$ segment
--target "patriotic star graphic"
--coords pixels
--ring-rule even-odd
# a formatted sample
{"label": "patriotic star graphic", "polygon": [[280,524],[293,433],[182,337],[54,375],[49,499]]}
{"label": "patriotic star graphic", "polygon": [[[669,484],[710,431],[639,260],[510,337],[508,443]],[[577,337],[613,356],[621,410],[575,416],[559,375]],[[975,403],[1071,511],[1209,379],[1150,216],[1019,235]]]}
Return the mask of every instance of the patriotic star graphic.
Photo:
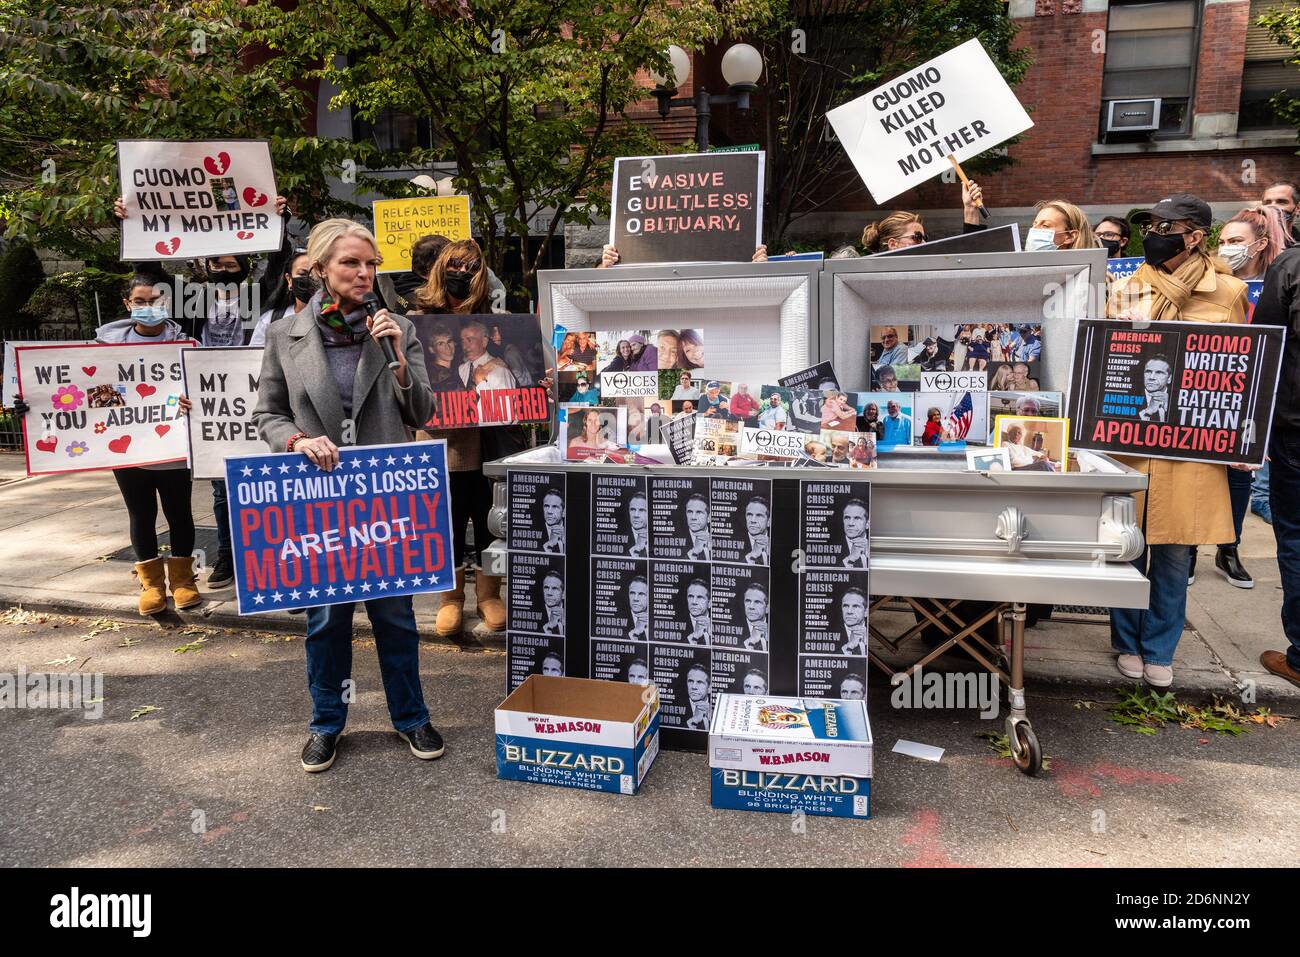
{"label": "patriotic star graphic", "polygon": [[302,473],[307,471],[308,467],[308,463],[303,462],[297,465],[298,472]]}
{"label": "patriotic star graphic", "polygon": [[346,584],[343,590],[345,594],[350,595],[354,590],[353,586],[349,584]]}
{"label": "patriotic star graphic", "polygon": [[281,474],[286,474],[290,471],[288,463],[282,463],[278,469]]}
{"label": "patriotic star graphic", "polygon": [[259,605],[264,603],[265,597],[266,596],[259,594],[253,596],[254,602]]}
{"label": "patriotic star graphic", "polygon": [[246,465],[240,471],[241,476],[246,477],[250,477],[252,474],[252,468]]}
{"label": "patriotic star graphic", "polygon": [[372,586],[367,582],[363,582],[360,588],[363,593],[368,593],[371,589]]}
{"label": "patriotic star graphic", "polygon": [[422,463],[428,462],[430,460],[430,456],[427,452],[423,453],[419,456],[419,461]]}
{"label": "patriotic star graphic", "polygon": [[308,597],[313,599],[317,597],[319,593],[319,590],[315,588],[311,588],[308,592]]}
{"label": "patriotic star graphic", "polygon": [[271,475],[271,469],[269,465],[263,465],[259,470],[261,475]]}
{"label": "patriotic star graphic", "polygon": [[277,591],[271,595],[273,602],[277,603],[281,601],[283,597],[283,595]]}
{"label": "patriotic star graphic", "polygon": [[337,593],[337,589],[333,586],[328,586],[325,592],[326,596],[331,597]]}
{"label": "patriotic star graphic", "polygon": [[387,591],[389,584],[389,582],[385,580],[381,580],[378,584],[379,591]]}
{"label": "patriotic star graphic", "polygon": [[290,594],[290,598],[295,601],[301,597],[301,593],[297,590],[292,590]]}

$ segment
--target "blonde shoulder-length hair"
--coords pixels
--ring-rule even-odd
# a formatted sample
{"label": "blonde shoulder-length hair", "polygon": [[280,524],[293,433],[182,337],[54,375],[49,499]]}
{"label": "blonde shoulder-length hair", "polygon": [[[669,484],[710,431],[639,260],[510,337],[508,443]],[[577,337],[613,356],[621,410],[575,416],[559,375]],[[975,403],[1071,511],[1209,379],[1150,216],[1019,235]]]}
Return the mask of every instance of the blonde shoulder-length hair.
{"label": "blonde shoulder-length hair", "polygon": [[332,218],[322,221],[313,227],[308,237],[306,251],[310,267],[320,266],[324,267],[328,262],[337,241],[345,236],[354,236],[368,242],[379,255],[378,242],[371,230],[361,224],[346,218]]}
{"label": "blonde shoulder-length hair", "polygon": [[1066,222],[1066,229],[1076,231],[1076,238],[1070,245],[1060,248],[1071,249],[1085,249],[1098,248],[1100,244],[1095,235],[1087,217],[1079,207],[1072,203],[1062,200],[1052,200],[1038,203],[1034,210],[1051,209],[1061,214]]}
{"label": "blonde shoulder-length hair", "polygon": [[[484,314],[492,312],[489,300],[488,273],[479,245],[473,239],[450,242],[442,251],[430,269],[427,282],[416,291],[416,302],[425,312],[471,314]],[[479,267],[471,280],[469,296],[457,308],[453,308],[445,287],[445,278],[451,259],[473,259],[478,261]]]}

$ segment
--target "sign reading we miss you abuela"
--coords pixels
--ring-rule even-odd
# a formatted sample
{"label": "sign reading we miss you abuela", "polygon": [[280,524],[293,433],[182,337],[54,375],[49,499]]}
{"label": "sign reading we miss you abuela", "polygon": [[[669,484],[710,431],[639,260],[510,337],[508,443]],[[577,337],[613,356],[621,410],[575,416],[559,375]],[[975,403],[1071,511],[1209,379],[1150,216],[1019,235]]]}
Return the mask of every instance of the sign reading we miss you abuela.
{"label": "sign reading we miss you abuela", "polygon": [[1283,327],[1185,322],[1135,323],[1080,319],[1073,357],[1069,413],[1072,447],[1103,452],[1202,462],[1261,464],[1266,452],[1284,340]]}
{"label": "sign reading we miss you abuela", "polygon": [[826,113],[828,120],[877,204],[883,202],[951,168],[947,158],[952,155],[959,163],[977,155],[1030,128],[1033,123],[977,39],[972,39],[851,101]]}
{"label": "sign reading we miss you abuela", "polygon": [[26,461],[29,475],[111,469],[184,460],[186,456],[186,430],[183,422],[177,422],[181,389],[180,347],[195,344],[187,340],[151,343],[21,346],[16,349],[20,392],[31,411],[23,417]]}
{"label": "sign reading we miss you abuela", "polygon": [[764,152],[687,154],[650,157],[623,157],[615,160],[611,207],[610,243],[618,249],[621,263],[717,261],[749,262],[761,241]]}
{"label": "sign reading we miss you abuela", "polygon": [[420,238],[430,235],[440,235],[454,241],[471,239],[469,196],[458,195],[442,197],[424,197],[405,199],[375,200],[372,205],[375,233],[383,261],[378,273],[404,272],[411,270],[411,248]]}
{"label": "sign reading we miss you abuela", "polygon": [[340,450],[340,464],[328,473],[310,462],[304,453],[270,453],[226,458],[226,475],[239,611],[241,615],[449,590],[455,586],[450,493],[445,439],[401,444],[345,447]]}
{"label": "sign reading we miss you abuela", "polygon": [[275,213],[276,187],[268,142],[252,140],[193,141],[122,140],[118,142],[119,176],[128,218],[121,222],[121,260],[126,261],[184,259],[279,250],[282,241],[283,219]]}

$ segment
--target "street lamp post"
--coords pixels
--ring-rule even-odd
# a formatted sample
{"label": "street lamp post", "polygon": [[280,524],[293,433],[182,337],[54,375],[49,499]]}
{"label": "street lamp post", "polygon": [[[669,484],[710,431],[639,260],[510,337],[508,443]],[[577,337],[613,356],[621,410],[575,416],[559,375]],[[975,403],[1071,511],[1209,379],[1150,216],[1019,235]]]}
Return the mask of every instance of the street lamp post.
{"label": "street lamp post", "polygon": [[763,61],[758,50],[747,44],[740,43],[732,46],[723,56],[721,68],[729,90],[728,94],[710,94],[701,83],[693,97],[673,98],[676,91],[688,79],[690,67],[689,57],[679,46],[670,46],[668,52],[673,72],[671,77],[652,72],[651,77],[656,84],[653,93],[658,101],[659,115],[666,120],[674,106],[693,106],[696,116],[696,139],[699,151],[704,152],[709,149],[709,128],[712,107],[718,105],[735,105],[742,113],[750,109],[750,95],[758,89],[757,82],[762,75]]}

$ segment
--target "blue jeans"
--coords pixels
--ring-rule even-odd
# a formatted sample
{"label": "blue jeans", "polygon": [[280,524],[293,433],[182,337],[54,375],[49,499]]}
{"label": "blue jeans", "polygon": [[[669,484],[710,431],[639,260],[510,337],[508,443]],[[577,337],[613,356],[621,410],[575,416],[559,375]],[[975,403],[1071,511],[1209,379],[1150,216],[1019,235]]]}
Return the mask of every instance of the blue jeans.
{"label": "blue jeans", "polygon": [[[381,673],[391,721],[397,731],[408,732],[423,725],[430,718],[423,699],[419,667],[419,639],[410,595],[368,600],[363,603],[374,630]],[[344,698],[344,681],[352,676],[352,623],[356,603],[311,607],[307,612],[306,664],[313,709],[309,732],[332,735],[340,734],[345,726],[348,706]]]}
{"label": "blue jeans", "polygon": [[1270,473],[1269,464],[1266,460],[1261,469],[1255,472],[1252,488],[1251,504],[1253,509],[1265,508],[1269,507],[1270,485]]}
{"label": "blue jeans", "polygon": [[1152,545],[1132,564],[1150,580],[1150,600],[1148,609],[1110,609],[1112,649],[1120,653],[1138,655],[1146,664],[1171,666],[1184,625],[1191,551],[1191,545]]}
{"label": "blue jeans", "polygon": [[1269,454],[1271,461],[1270,497],[1277,556],[1283,589],[1282,618],[1283,629],[1289,643],[1286,653],[1287,660],[1292,668],[1300,669],[1300,435],[1281,433],[1275,428],[1271,437]]}
{"label": "blue jeans", "polygon": [[1235,540],[1231,543],[1234,547],[1240,544],[1242,528],[1245,517],[1249,510],[1255,473],[1228,467],[1226,468],[1229,489],[1231,509],[1235,532]]}
{"label": "blue jeans", "polygon": [[232,548],[227,497],[227,488],[225,480],[212,480],[214,514],[217,528],[218,546],[217,560],[233,560]]}

